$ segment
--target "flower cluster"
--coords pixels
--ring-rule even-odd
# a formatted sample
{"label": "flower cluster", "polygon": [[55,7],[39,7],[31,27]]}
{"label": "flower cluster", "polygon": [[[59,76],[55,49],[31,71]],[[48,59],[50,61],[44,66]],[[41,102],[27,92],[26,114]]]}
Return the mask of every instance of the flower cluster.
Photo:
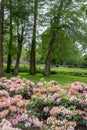
{"label": "flower cluster", "polygon": [[26,93],[28,95],[26,96],[31,96],[31,94],[32,94],[34,90],[34,85],[35,87],[34,83],[29,80],[17,78],[18,77],[12,77],[11,79],[7,79],[6,77],[2,78],[0,80],[0,88],[3,89],[3,88],[9,92],[10,92],[11,95],[11,92],[13,96],[14,92],[17,93],[23,94],[22,95]]}
{"label": "flower cluster", "polygon": [[70,94],[74,94],[74,95],[79,93],[80,94],[87,97],[87,85],[85,83],[75,82],[76,83],[72,83],[70,86],[69,94],[70,92]]}
{"label": "flower cluster", "polygon": [[13,128],[11,124],[8,120],[4,119],[2,119],[2,122],[0,124],[0,130],[22,130],[18,128]]}
{"label": "flower cluster", "polygon": [[74,130],[75,125],[76,127],[76,122],[69,121],[65,119],[61,121],[62,120],[56,120],[58,119],[54,116],[52,116],[47,119],[47,124],[50,125],[51,125],[52,130]]}
{"label": "flower cluster", "polygon": [[25,111],[25,107],[28,103],[28,100],[22,99],[22,96],[20,95],[16,95],[12,97],[9,96],[7,97],[2,96],[0,99],[0,118],[4,118],[10,114],[12,113],[16,113],[15,112],[19,114],[20,113],[24,112]]}
{"label": "flower cluster", "polygon": [[52,115],[56,115],[61,114],[64,116],[67,115],[65,116],[72,115],[73,115],[73,112],[72,111],[67,109],[64,107],[53,107],[50,111],[51,116]]}

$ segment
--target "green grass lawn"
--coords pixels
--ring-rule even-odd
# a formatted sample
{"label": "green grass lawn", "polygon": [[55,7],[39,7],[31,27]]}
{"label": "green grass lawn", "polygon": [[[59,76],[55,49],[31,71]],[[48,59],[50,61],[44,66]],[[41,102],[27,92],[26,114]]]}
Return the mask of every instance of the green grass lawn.
{"label": "green grass lawn", "polygon": [[[67,86],[67,84],[69,84],[73,82],[78,81],[82,82],[87,83],[87,69],[77,68],[70,68],[60,67],[56,67],[52,66],[51,69],[51,75],[47,77],[44,77],[43,74],[44,69],[44,65],[37,65],[37,74],[35,75],[31,75],[27,72],[29,72],[29,65],[26,65],[20,64],[19,71],[20,72],[18,76],[21,76],[22,78],[26,78],[30,80],[35,82],[39,82],[43,77],[45,79],[43,80],[49,81],[54,80],[58,83],[56,84],[60,84],[62,86]],[[9,78],[13,76],[10,74],[5,74],[5,76]],[[14,67],[14,63],[11,68],[13,71]],[[6,65],[4,65],[4,69],[6,69]]]}
{"label": "green grass lawn", "polygon": [[[19,76],[23,78],[26,78],[32,81],[37,82],[42,81],[40,80],[44,78],[45,81],[48,81],[55,80],[57,84],[58,84],[63,87],[68,85],[73,82],[78,81],[82,82],[87,83],[87,78],[86,77],[72,76],[60,74],[53,74],[47,77],[44,77],[43,74],[30,75],[27,73],[19,73],[18,77]],[[9,78],[13,76],[9,74],[5,74],[5,76]]]}

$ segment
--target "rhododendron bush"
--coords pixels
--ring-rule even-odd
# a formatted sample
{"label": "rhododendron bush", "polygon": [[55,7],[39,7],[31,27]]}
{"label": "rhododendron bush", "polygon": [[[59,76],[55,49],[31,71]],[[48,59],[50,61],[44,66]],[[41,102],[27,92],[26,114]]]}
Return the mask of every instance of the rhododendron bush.
{"label": "rhododendron bush", "polygon": [[[33,94],[31,100],[29,104],[29,108],[30,107],[36,110],[35,112],[40,114],[39,118],[43,117],[46,122],[47,126],[53,130],[53,129],[64,130],[73,130],[75,125],[82,125],[87,126],[87,85],[83,83],[77,82],[73,83],[70,85],[70,89],[66,90],[65,89],[61,89],[58,85],[54,85],[54,84],[52,81],[48,83],[45,83],[42,85],[38,85],[39,86],[36,90],[35,94]],[[37,110],[36,108],[37,105]],[[43,86],[45,87],[42,87]]]}
{"label": "rhododendron bush", "polygon": [[0,123],[0,130],[49,130],[77,130],[74,128],[78,125],[82,125],[87,126],[87,85],[83,83],[77,82],[71,84],[69,89],[63,89],[57,85],[56,85],[54,81],[39,83],[35,84],[28,80],[14,77],[10,79],[4,78],[0,78]]}
{"label": "rhododendron bush", "polygon": [[34,87],[34,83],[28,80],[16,78],[14,77],[15,78],[8,79],[4,78],[0,79],[0,123],[1,121],[0,126],[0,130],[21,130],[16,127],[22,128],[27,127],[27,126],[32,124],[33,127],[40,127],[42,126],[42,122],[40,122],[38,118],[34,116],[33,117],[29,116],[28,112],[26,108],[26,107],[28,104],[29,100],[31,96],[32,93],[33,95]]}

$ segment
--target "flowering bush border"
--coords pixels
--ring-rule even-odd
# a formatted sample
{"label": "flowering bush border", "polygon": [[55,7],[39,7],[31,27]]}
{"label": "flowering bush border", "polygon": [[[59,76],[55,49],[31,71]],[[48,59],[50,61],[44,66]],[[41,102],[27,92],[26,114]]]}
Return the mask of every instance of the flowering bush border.
{"label": "flowering bush border", "polygon": [[54,81],[47,82],[45,81],[41,83],[37,83],[36,85],[32,82],[28,80],[19,78],[13,77],[10,79],[8,79],[4,77],[0,79],[0,126],[0,130],[21,130],[26,129],[26,130],[30,129],[47,130],[74,130],[75,126],[79,124],[87,126],[87,85],[83,83],[77,82],[73,83],[70,85],[70,89],[63,89],[56,85]]}

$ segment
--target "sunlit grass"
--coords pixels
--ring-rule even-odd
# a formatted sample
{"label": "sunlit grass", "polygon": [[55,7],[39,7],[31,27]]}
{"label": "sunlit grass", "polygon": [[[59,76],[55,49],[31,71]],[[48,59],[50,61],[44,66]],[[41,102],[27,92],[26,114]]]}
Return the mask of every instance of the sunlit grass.
{"label": "sunlit grass", "polygon": [[[65,87],[69,86],[70,83],[77,81],[87,83],[87,78],[85,77],[72,76],[66,75],[57,74],[51,75],[47,77],[44,77],[43,74],[30,75],[29,73],[19,73],[18,77],[19,75],[20,77],[28,79],[32,81],[37,82],[41,81],[42,77],[45,81],[48,81],[55,80],[57,84],[58,84],[63,87],[64,85],[64,87],[67,86]],[[9,78],[13,76],[10,74],[5,74],[5,76]]]}
{"label": "sunlit grass", "polygon": [[[44,77],[43,73],[44,69],[44,65],[37,65],[37,74],[35,75],[30,75],[29,72],[29,65],[25,65],[21,64],[19,68],[19,75],[17,75],[23,78],[26,78],[30,80],[35,82],[39,82],[43,77],[45,81],[48,81],[55,80],[57,84],[58,84],[63,87],[65,87],[69,86],[69,84],[73,82],[78,81],[82,82],[87,83],[87,69],[77,68],[70,68],[60,67],[56,67],[52,66],[51,71],[52,74],[50,76],[46,77]],[[6,74],[5,72],[5,76],[9,78],[13,76],[12,74]],[[12,69],[14,69],[14,63],[12,66]],[[5,67],[6,69],[6,64]]]}

